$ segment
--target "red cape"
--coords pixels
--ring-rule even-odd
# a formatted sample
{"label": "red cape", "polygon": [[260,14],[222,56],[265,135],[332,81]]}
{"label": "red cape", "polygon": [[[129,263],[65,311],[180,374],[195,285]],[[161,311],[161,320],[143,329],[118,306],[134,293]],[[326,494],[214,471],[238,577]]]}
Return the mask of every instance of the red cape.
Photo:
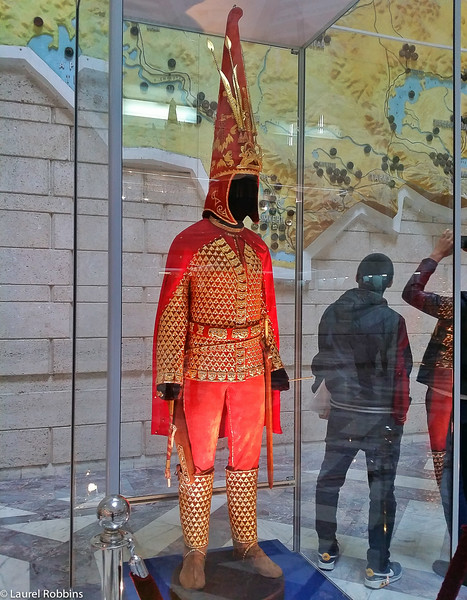
{"label": "red cape", "polygon": [[[203,246],[223,236],[223,231],[208,219],[203,219],[181,232],[173,241],[169,251],[156,315],[153,342],[153,374],[152,397],[152,421],[151,434],[167,435],[170,422],[167,402],[156,395],[156,371],[155,352],[159,320],[185,272],[194,254]],[[273,279],[272,264],[268,248],[259,235],[245,228],[241,234],[246,242],[255,252],[262,262],[266,308],[273,327],[277,346],[279,349],[278,323]],[[273,433],[282,433],[280,422],[280,392],[273,392]],[[219,437],[225,437],[226,434],[222,422]]]}

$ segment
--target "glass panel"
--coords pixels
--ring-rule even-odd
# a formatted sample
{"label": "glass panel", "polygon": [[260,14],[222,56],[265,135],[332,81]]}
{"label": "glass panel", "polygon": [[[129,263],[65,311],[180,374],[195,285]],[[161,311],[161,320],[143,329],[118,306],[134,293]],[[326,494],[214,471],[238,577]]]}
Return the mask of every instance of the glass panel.
{"label": "glass panel", "polygon": [[[167,492],[164,471],[167,439],[150,435],[152,359],[152,340],[155,314],[169,246],[176,235],[201,218],[208,182],[219,85],[219,77],[205,36],[127,21],[124,30],[124,267],[123,314],[122,493],[130,497]],[[270,247],[274,265],[283,357],[291,372],[293,360],[293,310],[296,131],[296,57],[287,50],[251,44],[242,44],[253,109],[259,116],[259,142],[266,151],[261,179],[260,202],[261,221],[259,225],[248,225],[260,234]],[[284,434],[276,439],[276,455],[281,462],[280,479],[293,478],[293,414],[291,392],[283,395],[283,416]],[[226,441],[219,441],[219,484],[224,485],[223,471],[228,453]],[[212,37],[219,61],[223,41]],[[267,474],[261,470],[260,478],[264,481]]]}
{"label": "glass panel", "polygon": [[[0,9],[0,114],[4,128],[0,152],[2,325],[1,329],[0,522],[2,529],[0,587],[17,592],[74,587],[90,599],[100,597],[100,573],[89,541],[97,533],[96,508],[105,491],[107,359],[108,91],[108,3],[80,2],[78,43],[75,47],[76,6],[26,16],[3,3]],[[432,561],[449,559],[449,536],[433,466],[445,433],[428,429],[427,416],[450,406],[445,395],[451,342],[446,336],[445,355],[426,381],[420,368],[438,320],[401,299],[403,290],[422,258],[429,256],[446,228],[452,229],[452,3],[408,5],[402,2],[358,4],[307,50],[306,101],[304,275],[302,280],[304,333],[301,549],[316,565],[318,541],[315,529],[316,483],[324,453],[327,422],[310,409],[311,362],[318,350],[318,325],[326,308],[353,286],[359,260],[372,251],[390,255],[395,267],[394,283],[384,294],[391,308],[404,316],[414,360],[410,383],[412,401],[404,428],[395,484],[397,507],[391,558],[401,562],[406,574],[394,590],[434,598],[442,580],[432,572]],[[219,78],[204,36],[136,22],[125,22],[123,45],[124,97],[124,191],[121,492],[135,501],[130,525],[143,558],[182,552],[175,486],[168,491],[164,477],[166,437],[150,435],[150,411],[153,325],[168,249],[176,234],[200,219],[207,189]],[[294,354],[295,318],[297,55],[285,49],[245,43],[243,47],[253,107],[264,152],[259,227],[247,224],[263,238],[272,254],[283,360],[290,376],[301,357]],[[282,435],[274,438],[276,489],[266,489],[265,443],[260,461],[258,519],[260,539],[276,538],[292,549],[294,518],[294,426],[293,391],[282,394]],[[366,565],[368,508],[365,458],[360,451],[347,472],[337,512],[341,557],[329,577],[356,599],[361,597]],[[225,495],[220,489],[213,502],[211,547],[231,543]],[[425,288],[444,297],[442,307],[452,303],[452,257],[443,257]],[[217,449],[215,486],[222,489],[229,448],[223,439]],[[449,332],[449,313],[435,332]],[[223,41],[212,37],[218,61]],[[328,359],[323,366],[334,376],[335,361]],[[164,495],[158,502],[142,504],[155,493]],[[437,395],[427,403],[427,382]],[[77,84],[77,116],[74,124],[74,88]],[[461,255],[463,282],[466,274],[466,254]],[[369,349],[371,337],[358,347]]]}
{"label": "glass panel", "polygon": [[[455,496],[452,503],[453,515],[458,505],[458,525],[461,526],[467,522],[467,471],[466,467],[467,453],[466,449],[467,439],[467,389],[466,385],[467,333],[466,327],[467,321],[467,298],[466,294],[467,288],[467,211],[465,203],[465,168],[467,164],[467,153],[465,144],[467,125],[467,100],[465,84],[467,80],[467,73],[462,63],[465,53],[461,52],[460,56],[462,65],[461,80],[461,100],[460,104],[461,118],[461,135],[460,142],[461,148],[460,167],[461,184],[460,197],[460,223],[461,245],[463,251],[455,253],[455,269],[460,268],[460,290],[459,286],[459,280],[456,280],[455,294],[459,300],[459,290],[461,296],[459,304],[460,312],[459,316],[461,327],[455,329],[455,343],[460,345],[460,367],[459,372],[455,374],[455,383],[459,383],[460,398],[459,403],[459,452],[460,462],[459,489],[458,500]],[[461,17],[461,36],[460,43],[461,49],[465,48],[467,40],[467,32],[464,21],[467,9],[467,2],[463,0],[460,6]],[[459,530],[459,540],[462,534]],[[454,410],[458,409],[455,403]],[[459,144],[459,138],[455,141]]]}
{"label": "glass panel", "polygon": [[[453,152],[452,13],[448,5],[411,7],[401,1],[390,5],[360,3],[311,45],[306,56],[306,104],[304,268],[309,283],[304,298],[305,328],[306,364],[314,363],[303,375],[313,375],[315,388],[324,376],[333,395],[329,420],[310,410],[311,389],[303,391],[304,430],[310,438],[303,443],[302,550],[351,596],[360,599],[364,584],[373,589],[385,578],[364,570],[370,566],[375,574],[387,567],[386,547],[394,521],[390,560],[400,562],[405,575],[393,588],[415,596],[436,596],[442,581],[432,570],[434,560],[449,558],[449,538],[434,466],[442,468],[452,404],[452,256],[437,257],[441,264],[427,275],[426,290],[437,295],[419,300],[409,282],[421,279],[424,267],[436,267],[432,261],[419,262],[431,255],[445,229],[453,230],[452,203]],[[398,460],[399,431],[394,406],[403,399],[404,359],[400,329],[405,322],[413,357],[410,385],[411,403],[403,430]],[[393,263],[394,275],[372,264],[355,283],[360,262],[371,253],[384,253]],[[425,355],[428,345],[433,337],[440,338],[436,357]],[[341,549],[338,562],[324,554],[336,554],[335,533]],[[371,551],[367,556],[369,518],[372,522]],[[367,468],[373,481],[370,507]],[[390,491],[394,475],[397,511]],[[391,310],[381,300],[381,290]],[[420,591],[416,579],[424,582]],[[393,278],[391,288],[384,282]]]}
{"label": "glass panel", "polygon": [[75,381],[74,398],[72,500],[74,533],[70,567],[73,585],[87,597],[98,597],[101,587],[101,579],[91,547],[91,537],[100,532],[97,525],[96,508],[106,492],[106,444],[107,339],[108,217],[108,53],[109,2],[101,2],[98,7],[91,2],[82,1],[79,6],[79,29],[78,33],[79,55],[77,79],[76,148],[76,187],[75,224],[76,228],[75,295],[76,308],[75,341]]}
{"label": "glass panel", "polygon": [[[170,491],[164,478],[167,436],[151,436],[151,394],[154,321],[169,248],[176,235],[201,219],[208,185],[220,77],[204,36],[136,22],[125,22],[124,27],[124,155],[123,342],[121,489],[124,496],[141,501],[156,494],[176,495],[178,486],[173,475]],[[258,117],[259,142],[265,152],[260,189],[260,224],[255,226],[248,218],[245,225],[258,233],[268,245],[272,255],[281,340],[281,356],[291,377],[293,372],[296,155],[297,83],[297,57],[288,50],[251,44],[242,44],[253,110]],[[294,432],[292,391],[282,394],[282,435],[274,436],[275,480],[283,483],[286,489],[260,489],[258,496],[259,535],[261,539],[278,538],[291,549],[292,541],[293,489],[288,487],[294,476],[293,436]],[[142,536],[147,540],[144,556],[183,553],[183,539],[176,508],[163,500],[144,508],[145,519],[134,526],[136,541]],[[232,544],[225,492],[221,491],[213,496],[210,529],[210,548]],[[224,437],[217,445],[214,486],[221,489],[226,485],[225,472],[230,450]],[[265,444],[263,444],[259,476],[262,486],[267,481]],[[219,64],[224,40],[211,37]],[[163,535],[147,537],[147,531],[163,527]],[[171,465],[173,473],[178,459],[175,450]],[[177,524],[167,532],[164,521]],[[167,513],[175,509],[174,518]]]}
{"label": "glass panel", "polygon": [[0,136],[1,256],[0,374],[1,378],[0,413],[0,518],[1,532],[0,589],[9,594],[68,588],[69,576],[66,567],[69,551],[71,382],[72,265],[73,156],[71,151],[73,134],[74,24],[75,12],[73,3],[61,6],[60,14],[45,10],[43,6],[28,7],[2,2],[0,8],[0,111],[2,132]]}

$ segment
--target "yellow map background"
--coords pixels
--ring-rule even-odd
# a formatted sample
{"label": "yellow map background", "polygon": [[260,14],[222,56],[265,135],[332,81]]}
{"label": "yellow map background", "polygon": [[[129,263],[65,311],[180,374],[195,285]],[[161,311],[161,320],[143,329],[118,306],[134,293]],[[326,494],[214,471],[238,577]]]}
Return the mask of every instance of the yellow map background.
{"label": "yellow map background", "polygon": [[[305,247],[352,206],[361,202],[392,218],[397,212],[397,194],[402,186],[409,186],[437,205],[450,206],[452,202],[452,32],[452,1],[420,0],[414,4],[400,0],[379,0],[357,4],[306,51]],[[208,174],[215,112],[202,106],[217,101],[219,78],[203,35],[166,29],[151,25],[127,22],[124,30],[124,97],[171,105],[169,120],[124,117],[124,146],[147,147],[200,159]],[[294,211],[296,199],[296,157],[298,70],[297,55],[292,50],[245,43],[243,47],[252,105],[258,121],[259,141],[265,154],[261,196],[262,223],[259,231],[274,251],[277,263],[292,264],[294,249]],[[0,0],[0,44],[26,46],[35,36],[51,35],[50,50],[59,48],[59,27],[65,27],[71,40],[75,39],[75,3],[55,0],[23,0],[19,5]],[[88,2],[81,2],[79,44],[82,55],[107,60],[108,5]],[[183,123],[174,118],[174,107],[184,105],[198,110],[198,123]],[[223,40],[212,38],[220,61]],[[41,16],[45,24],[39,28],[32,24],[35,16]],[[410,47],[408,56],[400,56],[405,46]],[[467,195],[463,179],[463,203]],[[462,33],[467,33],[465,20]],[[467,64],[463,57],[463,71]]]}

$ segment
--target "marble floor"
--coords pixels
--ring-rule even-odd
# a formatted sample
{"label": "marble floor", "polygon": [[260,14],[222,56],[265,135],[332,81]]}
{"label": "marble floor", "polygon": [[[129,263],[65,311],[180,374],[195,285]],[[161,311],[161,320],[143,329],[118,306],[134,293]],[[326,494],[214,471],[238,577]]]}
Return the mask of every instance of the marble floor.
{"label": "marble floor", "polygon": [[[100,598],[101,551],[91,547],[91,539],[100,532],[96,516],[96,507],[102,496],[104,472],[84,472],[76,476],[74,493],[76,508],[73,516],[72,537],[70,523],[70,476],[25,478],[18,480],[0,481],[0,598],[27,597],[27,592],[69,590],[71,584],[82,599],[92,600]],[[341,556],[334,570],[326,575],[354,600],[402,600],[435,599],[443,580],[431,571],[433,560],[449,558],[449,541],[425,435],[404,436],[396,484],[398,505],[397,518],[391,550],[393,559],[403,564],[404,572],[401,580],[382,590],[369,590],[363,586],[366,550],[366,533],[368,497],[364,456],[357,455],[341,493],[338,517]],[[167,497],[150,504],[135,504],[126,528],[134,534],[138,554],[145,558],[182,552],[182,541],[176,497]],[[278,539],[289,549],[293,549],[293,527],[294,487],[281,487],[272,489],[262,488],[258,490],[258,533],[261,540]],[[314,529],[314,489],[323,451],[323,444],[309,444],[302,454],[300,549],[312,563],[316,560],[317,539]],[[123,496],[132,497],[166,490],[153,488],[159,469],[122,469],[121,480]],[[225,493],[213,495],[210,537],[210,548],[220,548],[231,545]],[[293,475],[291,449],[278,447],[275,454],[276,479],[285,481]],[[224,451],[219,451],[215,485],[223,486]],[[467,587],[462,587],[457,598],[467,600]],[[80,489],[87,489],[86,494],[80,494]],[[264,480],[264,471],[259,478]]]}

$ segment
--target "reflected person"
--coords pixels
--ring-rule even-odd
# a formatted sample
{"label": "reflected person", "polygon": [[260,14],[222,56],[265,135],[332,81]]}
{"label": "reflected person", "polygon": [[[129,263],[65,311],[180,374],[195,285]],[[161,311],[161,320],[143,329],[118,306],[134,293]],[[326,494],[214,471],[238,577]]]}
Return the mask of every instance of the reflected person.
{"label": "reflected person", "polygon": [[[458,507],[458,540],[462,535],[462,525],[467,524],[467,291],[461,291],[460,304],[461,313],[460,342],[460,421],[459,425],[460,433],[459,439],[460,443],[459,454],[459,484]],[[452,496],[453,468],[452,435],[448,435],[447,442],[447,448],[441,486],[441,495],[445,514],[449,530],[452,531],[452,508],[454,504]],[[434,572],[443,577],[445,576],[449,565],[445,560],[435,560],[432,566]],[[467,253],[467,236],[462,236],[461,243],[462,250]],[[467,586],[467,577],[465,577],[462,585]]]}
{"label": "reflected person", "polygon": [[[439,295],[433,292],[426,292],[425,287],[442,259],[453,253],[453,232],[447,229],[438,240],[432,253],[422,261],[404,288],[403,297],[408,303],[438,319],[422,361],[417,380],[427,385],[426,404],[428,426],[437,482],[440,486],[443,507],[449,531],[452,532],[452,480],[453,474],[452,439],[450,424],[452,414],[453,354],[453,297],[446,295]],[[460,301],[461,312],[460,389],[461,396],[460,409],[460,476],[458,505],[459,509],[459,539],[462,534],[461,525],[467,523],[467,292],[462,290]],[[442,560],[436,560],[433,564],[433,570],[443,578],[450,563]],[[461,242],[462,249],[467,252],[467,237],[463,236]],[[434,455],[441,450],[441,456]]]}
{"label": "reflected person", "polygon": [[405,286],[402,295],[403,299],[410,305],[438,320],[422,359],[418,374],[417,381],[427,386],[425,400],[428,430],[436,480],[441,487],[444,459],[446,451],[446,444],[451,418],[452,409],[453,359],[453,304],[451,295],[441,295],[434,292],[427,292],[425,288],[441,260],[453,253],[453,233],[449,230],[445,230],[438,240],[431,254],[423,259]]}
{"label": "reflected person", "polygon": [[361,261],[356,274],[357,287],[347,291],[325,310],[320,322],[318,333],[318,352],[312,363],[312,370],[316,378],[312,388],[315,392],[324,379],[331,396],[331,404],[325,442],[325,453],[316,485],[316,529],[319,541],[319,568],[332,571],[339,556],[337,536],[337,509],[340,490],[345,481],[348,470],[360,449],[365,453],[369,486],[369,503],[367,565],[364,582],[367,587],[377,589],[400,579],[402,572],[401,564],[390,560],[390,545],[395,521],[396,505],[394,482],[399,458],[401,437],[410,401],[409,392],[409,377],[412,367],[412,356],[404,318],[389,307],[383,295],[386,289],[392,285],[394,272],[392,261],[385,254],[375,253],[367,256]]}

